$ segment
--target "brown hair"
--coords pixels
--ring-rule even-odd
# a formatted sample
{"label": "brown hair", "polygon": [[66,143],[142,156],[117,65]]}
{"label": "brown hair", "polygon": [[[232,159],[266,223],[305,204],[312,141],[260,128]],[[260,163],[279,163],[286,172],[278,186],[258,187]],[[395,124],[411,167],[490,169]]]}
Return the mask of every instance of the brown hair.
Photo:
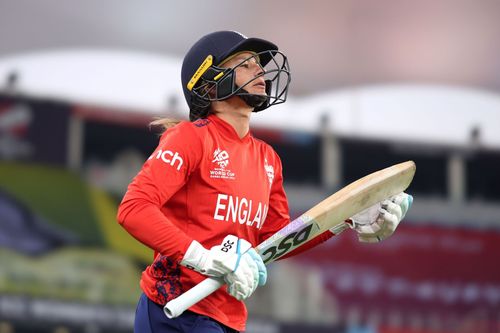
{"label": "brown hair", "polygon": [[167,130],[167,129],[175,126],[181,122],[181,120],[179,120],[171,118],[158,118],[149,123],[149,128],[160,135]]}

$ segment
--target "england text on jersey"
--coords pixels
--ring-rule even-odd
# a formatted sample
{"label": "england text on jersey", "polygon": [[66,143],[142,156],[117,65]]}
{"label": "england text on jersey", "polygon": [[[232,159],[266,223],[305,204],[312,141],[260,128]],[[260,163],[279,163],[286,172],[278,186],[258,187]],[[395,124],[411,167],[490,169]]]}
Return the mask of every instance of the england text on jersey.
{"label": "england text on jersey", "polygon": [[268,211],[268,206],[260,202],[255,203],[250,199],[224,194],[218,194],[214,212],[214,220],[224,221],[242,224],[246,224],[248,226],[253,226],[259,230],[262,226]]}

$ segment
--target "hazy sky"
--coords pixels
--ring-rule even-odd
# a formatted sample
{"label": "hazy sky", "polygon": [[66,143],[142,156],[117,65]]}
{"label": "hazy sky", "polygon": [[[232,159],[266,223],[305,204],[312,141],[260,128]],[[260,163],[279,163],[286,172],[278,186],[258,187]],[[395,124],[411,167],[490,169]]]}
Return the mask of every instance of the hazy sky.
{"label": "hazy sky", "polygon": [[361,84],[406,82],[437,83],[474,87],[500,92],[500,1],[488,0],[426,0],[412,1],[380,0],[271,1],[267,0],[241,1],[220,0],[204,1],[161,1],[97,0],[75,1],[49,0],[0,0],[0,57],[4,56],[51,49],[86,47],[134,50],[181,57],[194,42],[205,33],[223,29],[237,30],[248,36],[260,37],[273,41],[288,55],[293,74],[292,95],[307,94]]}

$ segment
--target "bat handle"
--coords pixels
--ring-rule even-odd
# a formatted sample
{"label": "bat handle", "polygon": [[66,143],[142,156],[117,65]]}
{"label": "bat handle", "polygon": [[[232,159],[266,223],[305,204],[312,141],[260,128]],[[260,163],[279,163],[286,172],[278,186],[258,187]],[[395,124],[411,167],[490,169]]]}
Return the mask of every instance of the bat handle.
{"label": "bat handle", "polygon": [[175,318],[182,314],[186,310],[190,307],[217,290],[224,285],[224,281],[221,279],[211,278],[207,278],[176,298],[166,303],[163,309],[165,314],[169,318]]}
{"label": "bat handle", "polygon": [[330,229],[330,231],[336,235],[338,235],[347,230],[351,227],[350,226],[347,222],[343,222],[345,223],[339,224]]}

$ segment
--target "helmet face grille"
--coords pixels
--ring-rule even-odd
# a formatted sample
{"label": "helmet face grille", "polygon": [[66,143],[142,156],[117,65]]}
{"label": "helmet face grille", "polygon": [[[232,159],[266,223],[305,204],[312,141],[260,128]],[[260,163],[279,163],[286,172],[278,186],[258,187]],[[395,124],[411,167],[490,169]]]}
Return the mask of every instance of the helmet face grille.
{"label": "helmet face grille", "polygon": [[[240,96],[252,107],[254,107],[254,112],[261,111],[271,106],[285,102],[287,98],[288,89],[291,79],[291,74],[287,58],[282,52],[275,50],[270,50],[256,53],[240,62],[232,68],[224,68],[213,66],[203,74],[198,82],[191,91],[192,96],[191,101],[191,111],[190,118],[191,120],[207,116],[211,101],[221,101],[229,98],[233,96]],[[238,87],[235,83],[236,69],[253,58],[257,61],[264,58],[269,60],[260,74]],[[263,76],[266,83],[266,95],[254,95],[247,92],[244,88],[254,81]],[[256,105],[251,105],[250,100],[261,101]]]}

